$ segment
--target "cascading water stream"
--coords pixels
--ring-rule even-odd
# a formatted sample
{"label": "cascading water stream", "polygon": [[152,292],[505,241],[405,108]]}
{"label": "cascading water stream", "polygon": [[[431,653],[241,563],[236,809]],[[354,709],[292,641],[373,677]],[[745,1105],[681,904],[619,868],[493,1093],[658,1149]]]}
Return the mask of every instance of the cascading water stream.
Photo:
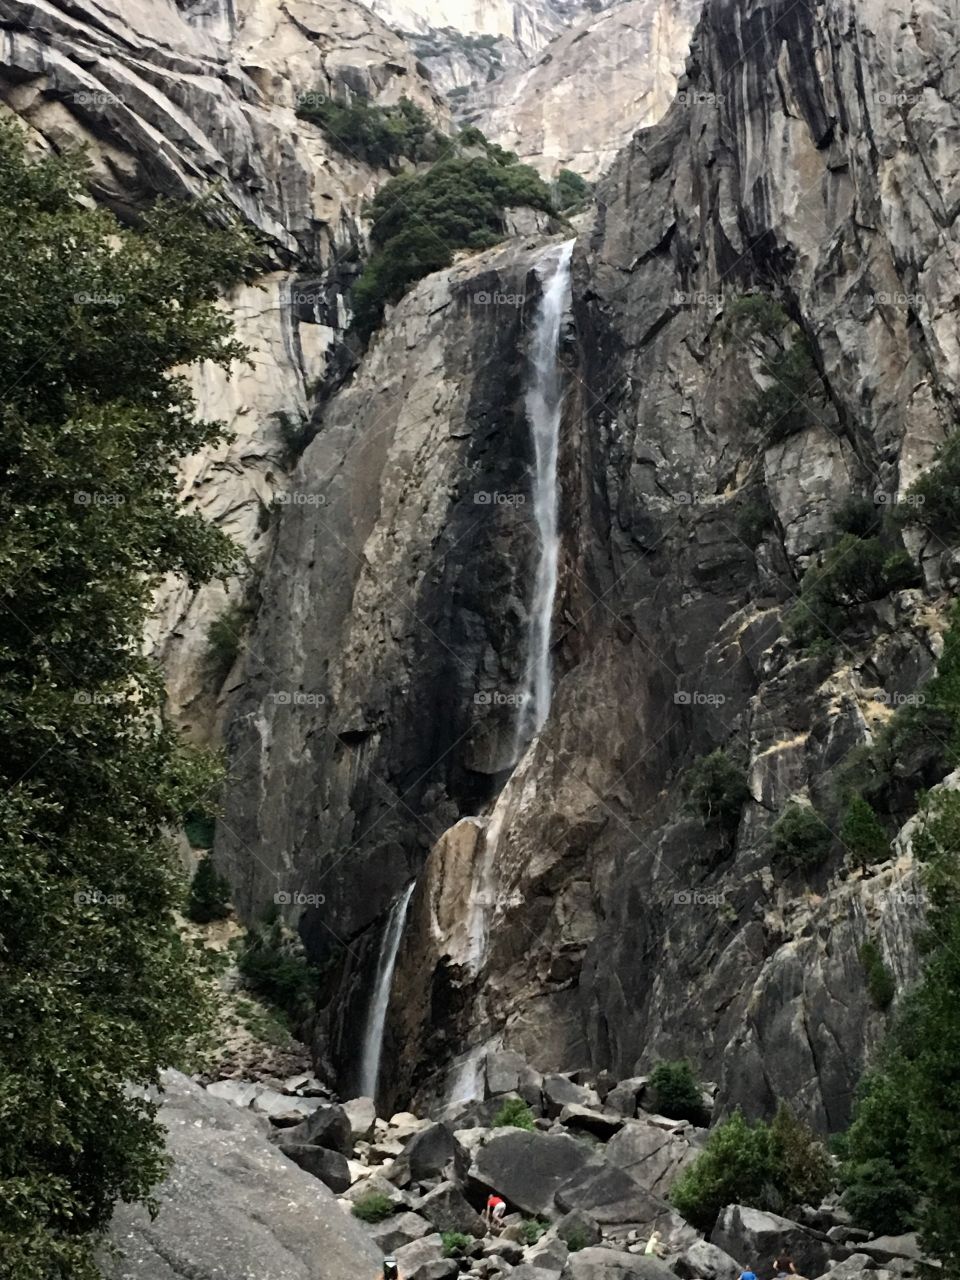
{"label": "cascading water stream", "polygon": [[[570,270],[574,240],[546,249],[534,265],[543,286],[531,343],[525,406],[534,449],[533,508],[538,537],[538,553],[528,616],[524,677],[514,734],[514,758],[515,762],[546,722],[553,690],[550,650],[559,556],[558,497],[557,478],[560,430],[565,388],[559,356],[561,329],[570,294]],[[480,971],[486,956],[490,915],[498,900],[495,876],[497,844],[513,779],[509,779],[485,829],[483,850],[475,874],[467,918],[468,952],[465,963],[474,974]]]}
{"label": "cascading water stream", "polygon": [[551,644],[553,610],[557,585],[559,549],[557,473],[560,429],[565,390],[558,350],[562,323],[570,292],[570,268],[574,240],[548,250],[535,267],[544,284],[531,351],[531,372],[524,401],[534,447],[533,511],[538,533],[539,552],[529,612],[524,680],[516,727],[515,759],[541,729],[549,712],[552,691]]}
{"label": "cascading water stream", "polygon": [[384,1034],[389,1006],[392,982],[408,909],[416,883],[412,882],[392,906],[381,943],[373,994],[369,1007],[362,1052],[359,1084],[360,1096],[375,1098],[380,1069]]}

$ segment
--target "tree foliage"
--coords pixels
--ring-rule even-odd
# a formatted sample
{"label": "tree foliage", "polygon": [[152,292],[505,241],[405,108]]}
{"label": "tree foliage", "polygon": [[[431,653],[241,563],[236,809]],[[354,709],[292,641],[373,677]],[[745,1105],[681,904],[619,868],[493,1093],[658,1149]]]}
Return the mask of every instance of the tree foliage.
{"label": "tree foliage", "polygon": [[205,359],[225,367],[242,354],[216,301],[221,287],[240,280],[251,258],[248,244],[233,228],[208,226],[195,208],[159,206],[133,231],[83,200],[85,169],[78,157],[29,158],[18,130],[0,125],[0,366],[4,371],[0,443],[0,776],[0,965],[0,1246],[5,1274],[19,1280],[94,1277],[91,1236],[107,1223],[115,1200],[143,1198],[163,1171],[163,1145],[153,1103],[129,1088],[156,1083],[159,1068],[181,1058],[204,1016],[203,988],[172,921],[184,891],[166,835],[208,793],[214,779],[206,765],[188,756],[162,717],[163,682],[140,648],[153,587],[165,573],[181,574],[194,584],[230,571],[235,559],[227,539],[177,504],[177,460],[222,438],[219,425],[197,419],[187,383],[172,371]]}
{"label": "tree foliage", "polygon": [[[458,146],[424,173],[403,173],[379,190],[372,203],[371,241],[375,249],[354,289],[352,299],[356,330],[366,338],[380,322],[385,305],[397,302],[412,284],[431,272],[449,266],[457,249],[481,249],[496,244],[503,234],[503,213],[508,207],[527,206],[551,212],[550,191],[532,168],[518,163],[516,156],[485,140],[478,129],[461,133]],[[464,146],[465,137],[476,151],[470,153]]]}
{"label": "tree foliage", "polygon": [[383,107],[362,99],[341,103],[319,92],[302,94],[297,106],[298,117],[319,126],[333,145],[344,154],[375,167],[394,169],[402,158],[415,162],[434,161],[451,142],[432,125],[424,111],[404,96],[396,106]]}
{"label": "tree foliage", "polygon": [[788,873],[808,873],[824,863],[829,854],[832,842],[832,834],[814,808],[807,804],[789,803],[771,829],[769,841],[770,852],[774,865],[779,869]]}
{"label": "tree foliage", "polygon": [[492,1122],[493,1127],[515,1127],[526,1130],[534,1130],[534,1118],[533,1113],[527,1103],[521,1097],[508,1097],[503,1103]]}
{"label": "tree foliage", "polygon": [[186,907],[187,916],[196,923],[206,923],[225,918],[230,914],[230,892],[228,882],[215,868],[212,858],[209,854],[199,861],[191,882]]}
{"label": "tree foliage", "polygon": [[710,1231],[723,1207],[734,1202],[779,1213],[802,1203],[819,1203],[833,1183],[833,1168],[827,1151],[805,1123],[799,1120],[785,1104],[781,1103],[771,1126],[759,1121],[752,1127],[739,1111],[712,1130],[704,1152],[680,1174],[669,1195],[679,1212],[702,1231]]}
{"label": "tree foliage", "polygon": [[695,762],[686,775],[685,790],[688,806],[708,825],[716,826],[727,832],[736,829],[743,806],[750,795],[744,771],[736,765],[721,748]]}
{"label": "tree foliage", "polygon": [[854,793],[849,800],[840,829],[840,837],[843,844],[854,859],[864,867],[886,860],[890,853],[890,842],[871,805],[860,793]]}
{"label": "tree foliage", "polygon": [[653,1091],[658,1111],[669,1118],[688,1120],[701,1126],[707,1122],[701,1087],[697,1080],[690,1063],[686,1061],[659,1062],[652,1070],[649,1083]]}

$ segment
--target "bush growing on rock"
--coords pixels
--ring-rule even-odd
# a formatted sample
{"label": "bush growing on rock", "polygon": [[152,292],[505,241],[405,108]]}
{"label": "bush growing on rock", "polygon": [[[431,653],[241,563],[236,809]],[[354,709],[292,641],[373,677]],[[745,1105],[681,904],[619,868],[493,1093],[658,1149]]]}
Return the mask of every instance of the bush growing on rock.
{"label": "bush growing on rock", "polygon": [[707,825],[715,826],[729,833],[737,828],[743,806],[750,795],[744,771],[735,764],[721,748],[693,763],[684,780],[688,806]]}
{"label": "bush growing on rock", "polygon": [[883,861],[890,856],[890,842],[871,805],[860,793],[855,793],[850,799],[841,825],[840,834],[841,841],[854,860],[864,867]]}
{"label": "bush growing on rock", "polygon": [[934,464],[909,487],[906,502],[898,503],[895,516],[902,523],[920,523],[944,537],[953,537],[960,532],[960,433],[955,432],[941,448]]}
{"label": "bush growing on rock", "polygon": [[306,959],[300,939],[285,928],[278,915],[247,933],[238,956],[237,964],[245,986],[284,1013],[292,1026],[296,1026],[310,1013],[317,986],[317,969]]}
{"label": "bush growing on rock", "polygon": [[344,154],[375,167],[394,168],[402,157],[415,162],[435,160],[449,142],[430,122],[423,110],[405,97],[396,106],[383,107],[363,99],[343,104],[317,92],[303,95],[297,106],[297,117],[319,126],[333,145]]}
{"label": "bush growing on rock", "polygon": [[659,1062],[652,1070],[649,1082],[655,1097],[655,1105],[660,1113],[670,1118],[688,1120],[695,1124],[704,1125],[708,1119],[703,1104],[702,1089],[695,1076],[691,1065],[688,1061]]}
{"label": "bush growing on rock", "polygon": [[369,1224],[375,1224],[383,1221],[394,1213],[394,1206],[389,1196],[381,1192],[372,1191],[356,1199],[352,1206],[352,1212],[355,1217]]}
{"label": "bush growing on rock", "polygon": [[591,184],[577,173],[565,168],[559,170],[552,189],[553,202],[559,211],[566,213],[576,212],[585,205],[591,194]]}
{"label": "bush growing on rock", "polygon": [[679,1212],[701,1231],[710,1232],[723,1206],[731,1203],[741,1203],[764,1208],[773,1172],[770,1132],[765,1125],[750,1126],[739,1111],[712,1131],[704,1152],[680,1174],[670,1193],[670,1200]]}
{"label": "bush growing on rock", "polygon": [[549,1227],[549,1223],[536,1218],[529,1218],[523,1220],[519,1228],[519,1233],[522,1243],[529,1246],[536,1244]]}
{"label": "bush growing on rock", "polygon": [[806,1126],[782,1103],[771,1126],[759,1122],[751,1127],[739,1111],[711,1132],[704,1152],[680,1174],[670,1193],[670,1200],[682,1215],[701,1231],[710,1231],[723,1207],[734,1202],[776,1212],[807,1201],[817,1203],[832,1185],[832,1165],[825,1147]]}
{"label": "bush growing on rock", "polygon": [[772,859],[777,868],[788,873],[807,873],[822,865],[829,854],[832,842],[832,834],[812,806],[791,802],[784,810],[772,828],[769,837],[769,846]]}
{"label": "bush growing on rock", "polygon": [[532,168],[518,163],[516,156],[490,143],[475,129],[481,154],[464,154],[464,134],[452,150],[425,173],[399,175],[378,191],[371,205],[373,253],[352,293],[355,330],[366,339],[380,322],[385,305],[397,302],[411,285],[429,273],[449,266],[457,249],[483,249],[502,239],[504,209],[524,205],[552,213],[550,190]]}
{"label": "bush growing on rock", "polygon": [[0,129],[0,360],[3,369],[0,564],[16,588],[16,608],[0,618],[0,900],[3,904],[0,999],[0,1271],[19,1280],[95,1277],[94,1237],[109,1221],[117,1200],[142,1200],[164,1173],[164,1134],[147,1093],[162,1067],[182,1063],[210,1012],[199,966],[179,936],[173,918],[185,895],[168,834],[214,782],[213,769],[189,751],[165,719],[163,679],[141,645],[156,586],[169,573],[196,586],[234,571],[236,552],[225,536],[178,503],[179,460],[219,444],[223,427],[198,418],[188,379],[173,372],[206,361],[225,369],[240,355],[227,313],[216,304],[222,289],[241,283],[253,258],[248,243],[222,215],[219,230],[205,224],[202,210],[181,205],[141,209],[135,229],[90,206],[87,165],[75,154],[28,155],[22,132],[5,122]]}
{"label": "bush growing on rock", "polygon": [[230,914],[229,898],[230,894],[229,885],[225,878],[217,872],[211,857],[208,855],[200,859],[191,881],[186,907],[186,913],[190,919],[197,923],[206,923],[225,918]]}
{"label": "bush growing on rock", "polygon": [[223,683],[233,667],[240,653],[244,634],[248,621],[248,613],[243,604],[233,603],[228,605],[220,615],[209,624],[207,635],[206,668],[217,688]]}
{"label": "bush growing on rock", "polygon": [[460,1257],[473,1247],[476,1242],[473,1237],[457,1231],[441,1232],[444,1257]]}
{"label": "bush growing on rock", "polygon": [[862,944],[859,950],[859,958],[864,970],[867,988],[872,1001],[877,1009],[886,1010],[892,1002],[895,994],[895,983],[892,975],[884,963],[879,947],[871,939]]}
{"label": "bush growing on rock", "polygon": [[518,1097],[506,1099],[492,1121],[493,1127],[514,1127],[529,1131],[534,1129],[534,1116],[532,1111],[525,1101]]}

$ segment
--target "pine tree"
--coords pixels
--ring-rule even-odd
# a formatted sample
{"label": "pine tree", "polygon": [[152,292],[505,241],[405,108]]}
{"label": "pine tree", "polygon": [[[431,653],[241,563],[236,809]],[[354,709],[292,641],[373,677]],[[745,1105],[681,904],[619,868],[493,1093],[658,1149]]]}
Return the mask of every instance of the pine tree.
{"label": "pine tree", "polygon": [[861,794],[857,793],[852,796],[843,819],[840,832],[841,841],[852,856],[864,869],[888,858],[890,850],[890,842],[869,802]]}
{"label": "pine tree", "polygon": [[185,891],[167,835],[207,795],[213,776],[164,721],[162,676],[141,648],[154,585],[166,574],[182,574],[194,585],[231,571],[236,553],[224,536],[178,505],[178,460],[223,438],[220,425],[198,420],[186,381],[172,371],[206,359],[225,366],[243,353],[232,339],[229,319],[216,304],[221,285],[239,281],[251,256],[245,238],[227,226],[209,227],[194,207],[160,207],[145,213],[138,228],[126,227],[85,199],[85,164],[71,156],[28,157],[20,130],[0,123],[0,465],[0,1189],[0,1255],[9,1280],[88,1280],[96,1275],[94,1243],[118,1199],[141,1199],[164,1172],[163,1136],[143,1087],[157,1082],[160,1068],[181,1059],[204,1016],[203,984],[173,921]]}
{"label": "pine tree", "polygon": [[200,859],[191,882],[186,911],[190,919],[198,923],[206,923],[227,917],[230,913],[229,898],[229,885],[225,878],[216,871],[212,858],[209,855]]}

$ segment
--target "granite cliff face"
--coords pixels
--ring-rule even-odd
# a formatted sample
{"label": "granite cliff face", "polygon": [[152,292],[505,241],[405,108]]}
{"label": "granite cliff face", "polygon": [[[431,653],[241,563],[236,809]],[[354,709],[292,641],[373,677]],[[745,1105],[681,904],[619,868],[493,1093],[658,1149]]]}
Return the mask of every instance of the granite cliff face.
{"label": "granite cliff face", "polygon": [[[387,1034],[394,1094],[434,1094],[466,1081],[483,1047],[504,1042],[540,1067],[607,1066],[620,1074],[664,1056],[689,1055],[720,1084],[719,1105],[763,1112],[776,1094],[792,1097],[821,1128],[841,1126],[867,1049],[883,1032],[856,953],[870,936],[900,984],[912,975],[917,900],[908,850],[867,878],[838,858],[807,880],[772,870],[766,836],[790,798],[826,797],[834,768],[933,670],[941,640],[943,547],[925,550],[926,586],[878,603],[832,656],[806,655],[782,636],[802,572],[830,540],[833,514],[853,490],[893,500],[931,456],[957,409],[957,12],[929,0],[791,5],[784,0],[710,0],[672,110],[625,149],[602,186],[596,223],[574,250],[573,308],[559,346],[568,384],[558,473],[563,535],[554,626],[555,685],[550,719],[511,772],[510,697],[517,689],[532,548],[524,511],[532,460],[521,408],[540,241],[473,259],[424,283],[397,308],[353,384],[328,404],[292,486],[305,496],[283,513],[265,599],[229,732],[235,779],[217,849],[251,914],[278,892],[313,895],[291,913],[329,974],[316,1045],[349,1077],[387,909],[413,875],[419,875],[398,960]],[[737,294],[754,289],[775,299],[813,351],[802,424],[767,438],[746,410],[765,386],[760,338],[741,338],[723,322]],[[721,744],[746,763],[751,796],[730,842],[683,813],[681,778],[693,761]],[[753,536],[741,516],[758,501],[769,513]]]}
{"label": "granite cliff face", "polygon": [[[760,1113],[787,1095],[823,1130],[843,1125],[865,1056],[885,1026],[869,997],[858,948],[870,938],[901,987],[914,975],[918,896],[908,836],[869,877],[838,854],[807,878],[772,865],[767,834],[791,798],[827,805],[835,771],[934,670],[957,571],[953,548],[907,533],[924,584],[871,603],[831,652],[805,652],[785,635],[785,615],[851,493],[893,504],[955,423],[959,385],[960,18],[951,0],[709,0],[667,116],[626,143],[601,182],[596,215],[574,245],[570,297],[555,346],[564,388],[556,478],[560,531],[551,632],[553,686],[549,717],[531,742],[520,731],[539,540],[529,397],[547,260],[572,231],[519,212],[507,241],[424,280],[393,309],[353,374],[342,350],[350,284],[365,250],[363,203],[385,176],[341,155],[294,113],[300,92],[356,91],[385,104],[409,95],[440,122],[447,111],[407,44],[369,11],[346,0],[36,4],[0,0],[3,99],[43,145],[90,144],[93,195],[127,215],[153,194],[194,195],[213,181],[267,243],[265,275],[229,300],[252,363],[229,380],[207,369],[196,377],[200,408],[234,427],[234,442],[184,469],[184,495],[238,537],[252,561],[246,580],[194,596],[172,583],[159,595],[154,642],[167,667],[173,717],[200,738],[223,726],[231,770],[215,852],[247,921],[277,901],[325,972],[313,1048],[351,1088],[377,973],[392,973],[383,1102],[468,1095],[487,1049],[514,1048],[539,1070],[607,1067],[622,1077],[662,1057],[688,1056],[719,1085],[718,1106]],[[480,6],[476,27],[551,57],[492,91],[490,113],[514,84],[511,144],[539,164],[601,172],[626,133],[660,114],[698,11],[679,0],[629,0],[593,15],[569,7]],[[686,812],[682,791],[691,764],[721,745],[742,765],[751,791],[735,833],[719,833]],[[231,598],[253,613],[244,651],[218,695],[203,669],[206,628]],[[751,408],[771,386],[771,349],[806,341],[811,359],[770,432]],[[745,292],[778,315],[779,334],[750,333],[730,323]],[[400,939],[394,965],[380,963],[391,932]],[[289,436],[313,437],[295,465]]]}
{"label": "granite cliff face", "polygon": [[226,302],[251,353],[249,366],[230,373],[206,368],[193,377],[200,412],[224,420],[236,437],[216,455],[195,459],[184,473],[184,497],[234,536],[249,557],[249,571],[225,589],[217,583],[195,593],[174,582],[159,595],[154,641],[166,668],[173,716],[196,737],[208,738],[215,729],[215,690],[204,666],[207,627],[229,603],[253,592],[275,498],[283,492],[290,450],[283,423],[296,427],[306,416],[317,388],[336,376],[342,363],[340,341],[348,316],[344,294],[357,269],[365,234],[360,206],[385,176],[332,148],[320,130],[294,114],[301,94],[357,92],[386,104],[408,95],[442,125],[448,113],[406,45],[365,7],[350,0],[294,0],[279,7],[255,1],[174,4],[172,0],[111,0],[93,5],[6,2],[0,5],[0,90],[7,108],[18,115],[39,145],[87,147],[93,195],[125,217],[158,194],[178,199],[216,189],[263,238],[269,270]]}

